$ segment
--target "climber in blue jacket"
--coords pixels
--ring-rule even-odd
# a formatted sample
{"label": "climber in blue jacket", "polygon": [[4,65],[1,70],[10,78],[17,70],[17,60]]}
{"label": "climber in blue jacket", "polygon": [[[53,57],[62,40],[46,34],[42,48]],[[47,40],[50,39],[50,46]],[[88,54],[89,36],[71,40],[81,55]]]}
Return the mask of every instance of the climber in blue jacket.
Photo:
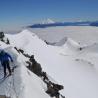
{"label": "climber in blue jacket", "polygon": [[13,60],[11,56],[3,50],[0,52],[0,60],[2,65],[4,69],[4,77],[6,77],[6,67],[8,69],[9,73],[10,76],[11,74],[11,69],[9,65],[9,59],[10,59],[12,63],[13,61]]}

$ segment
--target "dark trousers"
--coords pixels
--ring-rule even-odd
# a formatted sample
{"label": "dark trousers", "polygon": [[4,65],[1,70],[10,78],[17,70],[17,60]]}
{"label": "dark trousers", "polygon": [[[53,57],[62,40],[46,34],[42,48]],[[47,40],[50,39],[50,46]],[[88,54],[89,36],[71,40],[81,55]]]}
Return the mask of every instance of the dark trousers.
{"label": "dark trousers", "polygon": [[4,61],[2,64],[4,68],[4,76],[6,76],[6,69],[8,69],[9,73],[10,74],[11,74],[11,70],[9,65],[9,61]]}

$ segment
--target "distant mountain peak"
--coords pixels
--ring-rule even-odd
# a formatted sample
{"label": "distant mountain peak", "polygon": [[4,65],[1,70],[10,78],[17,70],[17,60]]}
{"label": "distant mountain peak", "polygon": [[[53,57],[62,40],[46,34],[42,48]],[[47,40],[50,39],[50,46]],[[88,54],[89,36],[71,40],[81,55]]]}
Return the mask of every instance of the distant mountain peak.
{"label": "distant mountain peak", "polygon": [[41,24],[46,24],[55,23],[52,19],[48,18],[49,19],[45,19],[44,22],[43,20]]}

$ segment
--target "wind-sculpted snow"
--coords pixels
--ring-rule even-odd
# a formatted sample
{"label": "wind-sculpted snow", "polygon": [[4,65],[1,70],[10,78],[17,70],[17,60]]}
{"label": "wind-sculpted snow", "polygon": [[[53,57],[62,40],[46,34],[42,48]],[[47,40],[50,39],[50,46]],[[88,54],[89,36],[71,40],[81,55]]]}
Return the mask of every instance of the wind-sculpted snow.
{"label": "wind-sculpted snow", "polygon": [[5,78],[3,78],[4,75],[2,66],[1,65],[0,63],[0,95],[6,95],[7,97],[16,98],[32,98],[32,95],[35,98],[49,98],[49,96],[45,93],[46,87],[46,86],[39,77],[38,77],[34,74],[29,71],[26,67],[25,63],[26,59],[23,55],[19,54],[13,47],[15,47],[11,45],[7,45],[4,43],[0,42],[1,46],[0,45],[0,49],[3,49],[11,55],[14,61],[14,63],[12,63],[10,62],[11,69],[12,68],[16,66],[16,69],[15,67],[14,71],[11,76],[9,76]]}
{"label": "wind-sculpted snow", "polygon": [[67,39],[66,43],[62,46],[65,47],[66,47],[66,45],[71,48],[71,50],[80,48],[80,47],[79,43],[76,42],[70,38],[67,38]]}
{"label": "wind-sculpted snow", "polygon": [[[17,69],[15,69],[14,73],[10,76],[4,79],[3,76],[4,76],[3,69],[2,67],[1,67],[0,72],[1,73],[0,76],[1,80],[0,78],[0,95],[5,95],[12,98],[21,98],[23,93],[22,93],[21,89],[22,85],[21,87],[22,83],[21,78],[20,73],[21,75],[20,67],[17,60],[18,56],[17,52],[14,50],[12,46],[7,45],[6,46],[4,42],[4,44],[2,43],[0,48],[0,50],[2,46],[2,50],[3,48],[6,52],[10,53],[14,61],[14,63],[11,63],[10,61],[10,65],[12,69],[14,66],[18,66]],[[1,64],[0,65],[1,66]]]}
{"label": "wind-sculpted snow", "polygon": [[[67,37],[67,39],[59,43],[64,43],[64,45],[60,46],[54,46],[48,45],[33,33],[27,30],[25,30],[18,34],[13,35],[9,35],[11,34],[6,35],[9,39],[11,43],[11,46],[16,46],[19,48],[23,49],[26,53],[31,54],[33,54],[37,62],[40,63],[44,71],[45,71],[56,81],[60,84],[64,85],[65,89],[60,92],[66,96],[66,98],[98,98],[98,65],[97,67],[98,61],[98,53],[97,49],[98,45],[96,44],[84,46],[81,46],[77,40],[75,41],[71,38]],[[17,76],[16,78],[14,77],[16,80],[16,86],[17,84],[17,80],[19,76],[20,82],[20,83],[17,88],[20,86],[20,90],[17,91],[19,92],[16,92],[19,97],[20,98],[32,98],[32,96],[35,98],[49,98],[49,96],[45,93],[46,87],[46,86],[42,81],[42,80],[32,73],[25,67],[26,65],[25,60],[26,62],[26,58],[22,57],[24,56],[18,54],[17,60],[18,63],[17,63],[20,67],[15,71]],[[15,55],[17,54],[15,51],[16,50],[13,50],[14,52],[11,52],[10,47],[8,51],[12,54],[15,52]],[[3,83],[6,85],[8,83],[6,80],[7,83]],[[11,77],[7,78],[10,80]],[[55,42],[57,42],[60,40],[58,39],[59,40]],[[18,69],[19,73],[17,71]],[[0,91],[1,93],[1,88]]]}

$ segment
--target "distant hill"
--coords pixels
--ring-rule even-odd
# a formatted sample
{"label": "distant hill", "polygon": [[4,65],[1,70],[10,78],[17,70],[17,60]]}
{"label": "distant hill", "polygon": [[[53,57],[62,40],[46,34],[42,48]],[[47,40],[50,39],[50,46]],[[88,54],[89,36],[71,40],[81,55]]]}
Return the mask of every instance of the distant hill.
{"label": "distant hill", "polygon": [[48,23],[42,24],[38,23],[40,24],[34,24],[27,27],[31,28],[44,28],[48,27],[61,26],[87,26],[91,23],[89,22],[56,22],[52,23]]}
{"label": "distant hill", "polygon": [[89,25],[92,26],[98,26],[98,21],[94,22],[93,22]]}
{"label": "distant hill", "polygon": [[28,26],[26,27],[31,28],[45,28],[49,27],[62,26],[98,26],[98,21],[93,22],[89,21],[80,21],[78,22],[49,22],[39,23]]}

